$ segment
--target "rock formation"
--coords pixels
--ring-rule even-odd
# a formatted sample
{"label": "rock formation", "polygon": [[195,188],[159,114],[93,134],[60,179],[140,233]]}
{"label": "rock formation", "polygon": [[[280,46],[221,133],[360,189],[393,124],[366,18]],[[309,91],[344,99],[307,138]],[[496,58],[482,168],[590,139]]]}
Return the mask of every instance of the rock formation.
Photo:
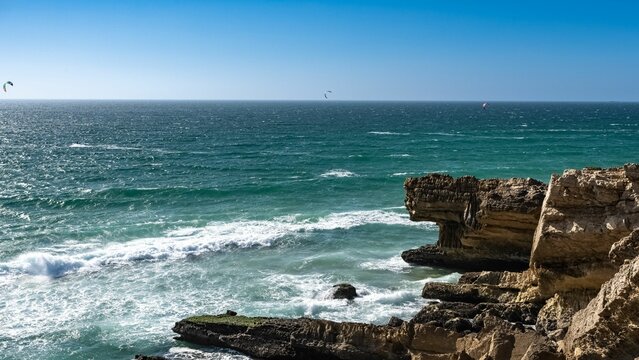
{"label": "rock formation", "polygon": [[176,323],[173,330],[180,335],[180,339],[200,344],[234,349],[259,359],[352,360],[381,359],[385,360],[454,359],[485,359],[486,353],[496,360],[519,359],[533,346],[540,346],[541,338],[533,331],[488,314],[478,314],[475,332],[468,329],[465,333],[440,327],[433,323],[422,323],[418,317],[410,321],[398,323],[394,326],[353,323],[341,323],[323,320],[305,318],[291,319],[259,318],[221,315],[192,317]]}
{"label": "rock formation", "polygon": [[535,235],[530,260],[530,268],[536,275],[538,284],[534,288],[542,298],[552,297],[555,293],[583,289],[598,290],[604,282],[611,278],[618,269],[618,265],[611,262],[608,256],[613,244],[631,233],[633,229],[639,228],[639,165],[632,164],[620,168],[600,169],[567,170],[560,176],[553,176],[544,201],[540,219]]}
{"label": "rock formation", "polygon": [[225,315],[192,317],[176,323],[173,329],[184,340],[204,345],[210,345],[231,348],[261,359],[383,359],[392,360],[409,359],[412,352],[426,352],[435,354],[456,352],[456,341],[460,334],[430,325],[417,324],[405,322],[398,326],[380,326],[368,324],[343,323],[307,318],[291,319],[257,318],[240,316],[230,317]]}
{"label": "rock formation", "polygon": [[278,319],[223,315],[194,317],[176,323],[174,330],[186,341],[235,349],[255,357],[267,359],[359,359],[552,360],[634,359],[639,357],[639,182],[639,166],[632,164],[620,168],[568,170],[561,176],[553,176],[545,196],[546,185],[532,179],[478,180],[473,177],[454,178],[436,174],[405,180],[406,206],[413,221],[435,221],[441,229],[438,244],[404,252],[401,256],[410,263],[484,270],[507,269],[512,271],[477,271],[464,273],[457,284],[427,283],[422,290],[422,297],[432,299],[409,322],[393,317],[387,325],[340,323],[316,319]]}
{"label": "rock formation", "polygon": [[603,285],[597,296],[583,309],[577,312],[572,319],[565,338],[566,353],[573,359],[602,359],[631,360],[636,358],[639,354],[639,257],[635,257],[633,260],[622,266],[617,274]]}
{"label": "rock formation", "polygon": [[337,284],[333,286],[331,297],[334,299],[345,299],[352,300],[356,297],[358,297],[358,295],[355,287],[350,284],[344,283],[340,283],[342,284]]}
{"label": "rock formation", "polygon": [[401,256],[409,263],[450,267],[468,270],[522,270],[527,268],[534,232],[537,224],[546,187],[544,183],[531,179],[495,179],[479,180],[474,177],[466,176],[455,179],[447,175],[432,174],[419,178],[408,178],[404,184],[406,193],[405,204],[412,221],[432,221],[437,223],[440,229],[437,246],[427,246],[404,252]]}

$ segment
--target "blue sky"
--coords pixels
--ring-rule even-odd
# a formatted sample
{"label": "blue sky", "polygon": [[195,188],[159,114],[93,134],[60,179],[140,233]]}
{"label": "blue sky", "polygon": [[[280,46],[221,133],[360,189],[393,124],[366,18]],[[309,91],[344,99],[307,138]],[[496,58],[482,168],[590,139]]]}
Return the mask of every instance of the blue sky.
{"label": "blue sky", "polygon": [[1,78],[15,82],[15,87],[1,98],[96,99],[321,99],[325,89],[331,89],[338,100],[548,100],[563,101],[596,100],[639,101],[639,5],[634,1],[521,1],[241,1],[32,1],[0,0],[1,41],[4,51],[0,60]]}

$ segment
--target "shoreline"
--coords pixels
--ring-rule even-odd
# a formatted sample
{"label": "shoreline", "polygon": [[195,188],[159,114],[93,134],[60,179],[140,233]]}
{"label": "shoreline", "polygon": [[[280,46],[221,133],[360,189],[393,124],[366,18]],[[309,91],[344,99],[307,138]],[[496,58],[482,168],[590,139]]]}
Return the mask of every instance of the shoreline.
{"label": "shoreline", "polygon": [[[388,325],[345,323],[306,318],[290,319],[260,318],[226,315],[183,319],[172,328],[182,340],[236,350],[254,357],[269,359],[529,359],[624,359],[639,355],[639,333],[634,331],[619,334],[610,329],[626,327],[638,318],[631,310],[639,300],[634,289],[639,279],[639,232],[632,231],[639,227],[639,165],[629,164],[619,168],[567,170],[560,176],[553,176],[548,186],[533,179],[493,179],[481,180],[471,177],[454,178],[436,174],[405,180],[406,206],[413,221],[435,221],[440,227],[437,256],[432,258],[433,246],[427,249],[429,256],[421,258],[420,265],[438,265],[447,260],[465,262],[482,257],[478,264],[490,264],[490,260],[523,258],[528,251],[529,266],[522,271],[520,262],[493,263],[493,271],[465,272],[457,284],[426,283],[421,297],[441,300],[425,305],[410,322],[391,317]],[[624,293],[625,302],[614,301]],[[603,311],[610,315],[603,317],[598,315]]]}

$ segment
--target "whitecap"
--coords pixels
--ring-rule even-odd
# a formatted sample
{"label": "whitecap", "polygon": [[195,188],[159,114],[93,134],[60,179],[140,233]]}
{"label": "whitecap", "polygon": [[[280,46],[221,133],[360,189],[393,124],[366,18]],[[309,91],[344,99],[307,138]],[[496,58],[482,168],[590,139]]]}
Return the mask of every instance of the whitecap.
{"label": "whitecap", "polygon": [[172,347],[164,356],[171,360],[193,360],[197,359],[208,360],[246,360],[250,359],[249,357],[233,351],[227,351],[225,350],[213,352],[208,352],[200,350],[183,347]]}
{"label": "whitecap", "polygon": [[394,154],[388,155],[391,157],[411,157],[412,155],[405,153],[403,154]]}
{"label": "whitecap", "polygon": [[56,255],[40,252],[31,252],[20,255],[13,261],[4,266],[9,268],[18,269],[27,274],[32,275],[39,275],[53,277],[59,277],[71,272],[79,269],[87,265],[86,261],[82,259],[64,255]]}
{"label": "whitecap", "polygon": [[338,321],[353,321],[377,323],[385,323],[393,315],[407,320],[419,310],[426,300],[421,298],[420,293],[421,284],[403,281],[398,283],[396,288],[389,289],[372,286],[356,282],[351,282],[356,289],[359,296],[352,301],[344,299],[332,299],[330,296],[333,285],[343,280],[319,274],[294,275],[290,274],[273,274],[266,277],[265,281],[271,290],[272,297],[268,303],[269,308],[275,313],[285,312],[293,316],[306,316]]}
{"label": "whitecap", "polygon": [[358,175],[352,172],[344,169],[332,169],[320,175],[322,177],[337,177],[335,178],[350,177],[356,176]]}
{"label": "whitecap", "polygon": [[405,176],[409,173],[405,172],[396,172],[398,173],[394,173],[390,176]]}
{"label": "whitecap", "polygon": [[380,135],[399,135],[403,136],[410,135],[410,133],[403,133],[384,131],[370,131],[369,134]]}
{"label": "whitecap", "polygon": [[461,276],[461,274],[456,272],[453,272],[453,273],[437,277],[429,277],[419,281],[419,282],[424,283],[436,282],[449,283],[454,283],[458,282],[458,281]]}
{"label": "whitecap", "polygon": [[351,228],[371,224],[398,225],[431,229],[434,225],[429,222],[413,222],[409,220],[408,214],[381,210],[365,210],[330,214],[320,218],[302,218],[298,215],[291,215],[270,220],[250,220],[226,222],[212,222],[203,227],[188,226],[167,231],[163,237],[143,238],[121,243],[111,243],[107,244],[91,243],[81,248],[63,245],[54,249],[43,249],[23,254],[4,264],[0,263],[14,273],[59,277],[75,271],[91,271],[107,265],[116,265],[139,261],[155,261],[180,259],[190,256],[223,251],[235,248],[268,247],[287,238],[296,237],[304,237],[308,232],[327,231]]}
{"label": "whitecap", "polygon": [[388,259],[380,260],[375,260],[364,262],[359,265],[360,268],[368,270],[378,270],[394,272],[399,273],[406,272],[412,267],[402,259],[401,256],[397,255],[392,257]]}
{"label": "whitecap", "polygon": [[93,145],[77,143],[73,143],[68,146],[70,148],[96,148],[110,150],[143,150],[142,148],[121,146],[109,144],[103,145]]}

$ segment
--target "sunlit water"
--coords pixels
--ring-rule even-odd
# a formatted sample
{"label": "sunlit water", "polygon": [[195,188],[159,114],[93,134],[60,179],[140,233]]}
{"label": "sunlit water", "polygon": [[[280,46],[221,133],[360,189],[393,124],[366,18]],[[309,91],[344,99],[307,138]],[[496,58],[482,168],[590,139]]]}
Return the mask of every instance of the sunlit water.
{"label": "sunlit water", "polygon": [[[294,317],[302,316],[381,323],[394,316],[410,319],[425,301],[418,296],[426,281],[455,281],[459,275],[445,270],[405,265],[399,256],[402,250],[437,241],[435,224],[410,222],[403,206],[403,179],[432,172],[483,177],[534,177],[547,182],[551,173],[583,166],[616,166],[639,161],[639,104],[494,103],[485,111],[477,103],[197,102],[0,102],[0,359],[131,359],[135,353],[159,354],[183,360],[204,351],[210,359],[243,359],[241,355],[176,342],[170,329],[175,321],[190,315],[235,310],[242,314]],[[327,298],[332,284],[351,282],[362,296],[351,302]]]}

